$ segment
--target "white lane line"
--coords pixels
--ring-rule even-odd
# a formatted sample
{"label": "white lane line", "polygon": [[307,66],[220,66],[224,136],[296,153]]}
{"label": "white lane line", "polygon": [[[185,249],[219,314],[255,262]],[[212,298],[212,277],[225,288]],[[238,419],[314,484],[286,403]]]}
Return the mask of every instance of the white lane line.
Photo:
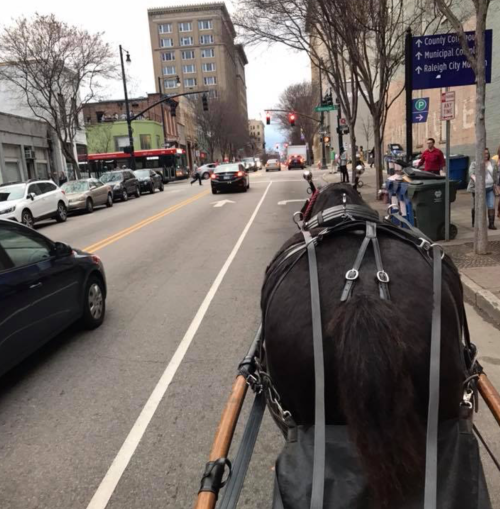
{"label": "white lane line", "polygon": [[291,180],[291,179],[286,180],[284,179],[279,179],[277,180],[251,180],[251,184],[259,184],[272,182],[276,183],[289,182],[300,183],[304,183],[304,180],[302,179]]}
{"label": "white lane line", "polygon": [[202,322],[204,317],[222,282],[237,254],[266,197],[273,182],[270,182],[258,204],[230,254],[213,283],[190,325],[173,356],[137,419],[86,509],[105,509],[145,432],[164,396]]}

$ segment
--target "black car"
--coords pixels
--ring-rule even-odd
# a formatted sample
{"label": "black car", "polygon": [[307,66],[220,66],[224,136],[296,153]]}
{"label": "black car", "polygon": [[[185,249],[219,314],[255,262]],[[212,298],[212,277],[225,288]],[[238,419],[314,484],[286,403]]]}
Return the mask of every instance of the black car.
{"label": "black car", "polygon": [[287,164],[289,170],[296,168],[303,169],[301,170],[305,169],[305,164],[304,160],[301,156],[295,155],[290,157]]}
{"label": "black car", "polygon": [[101,183],[112,185],[113,191],[113,198],[115,201],[119,199],[126,202],[132,194],[138,198],[141,196],[140,186],[139,181],[131,169],[123,169],[121,170],[115,170],[104,173],[100,178]]}
{"label": "black car", "polygon": [[105,302],[107,290],[104,270],[100,257],[73,249],[66,244],[52,241],[32,229],[9,220],[0,220],[0,376],[10,369],[74,322],[79,320],[86,329],[98,328],[103,322],[105,314]]}
{"label": "black car", "polygon": [[149,169],[141,169],[134,171],[134,173],[138,180],[140,185],[140,189],[141,193],[146,192],[154,193],[157,188],[161,191],[164,191],[163,177],[153,170]]}
{"label": "black car", "polygon": [[242,163],[232,163],[230,164],[222,164],[216,167],[211,176],[211,183],[212,193],[215,194],[222,190],[241,190],[245,192],[250,188],[249,177]]}

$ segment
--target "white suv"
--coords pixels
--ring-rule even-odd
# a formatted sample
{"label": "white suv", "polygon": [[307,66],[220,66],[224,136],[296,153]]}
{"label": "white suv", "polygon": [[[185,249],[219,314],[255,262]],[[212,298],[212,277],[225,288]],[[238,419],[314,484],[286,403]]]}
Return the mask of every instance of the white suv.
{"label": "white suv", "polygon": [[0,219],[10,219],[24,224],[29,227],[33,227],[36,221],[44,219],[53,218],[59,222],[63,222],[67,220],[68,200],[63,191],[53,182],[49,180],[37,180],[14,184],[0,185]]}

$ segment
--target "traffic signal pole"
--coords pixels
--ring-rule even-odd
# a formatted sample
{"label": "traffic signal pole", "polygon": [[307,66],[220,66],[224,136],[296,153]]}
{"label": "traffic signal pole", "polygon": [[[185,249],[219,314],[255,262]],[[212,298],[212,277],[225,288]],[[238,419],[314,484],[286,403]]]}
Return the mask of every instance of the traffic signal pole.
{"label": "traffic signal pole", "polygon": [[341,107],[338,97],[336,100],[337,107],[338,105],[337,124],[338,141],[339,145],[339,159],[343,151],[343,135],[342,133],[340,121],[342,117],[341,114]]}
{"label": "traffic signal pole", "polygon": [[[325,112],[321,111],[320,116],[320,124],[321,146],[321,169],[327,169],[326,160],[326,148],[325,141],[324,118],[324,113]],[[319,67],[319,80],[320,104],[322,104],[323,100],[322,74],[321,67]]]}

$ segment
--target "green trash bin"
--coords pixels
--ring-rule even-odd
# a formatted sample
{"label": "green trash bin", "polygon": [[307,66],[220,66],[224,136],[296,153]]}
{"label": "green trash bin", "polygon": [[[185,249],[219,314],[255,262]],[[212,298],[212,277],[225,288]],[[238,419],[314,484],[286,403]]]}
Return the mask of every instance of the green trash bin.
{"label": "green trash bin", "polygon": [[[434,241],[445,240],[445,178],[441,177],[427,178],[424,179],[412,179],[408,186],[408,196],[411,201],[415,222],[415,226]],[[450,204],[454,202],[456,198],[456,192],[460,182],[450,180]],[[456,225],[450,224],[450,239],[454,239],[458,232]]]}

